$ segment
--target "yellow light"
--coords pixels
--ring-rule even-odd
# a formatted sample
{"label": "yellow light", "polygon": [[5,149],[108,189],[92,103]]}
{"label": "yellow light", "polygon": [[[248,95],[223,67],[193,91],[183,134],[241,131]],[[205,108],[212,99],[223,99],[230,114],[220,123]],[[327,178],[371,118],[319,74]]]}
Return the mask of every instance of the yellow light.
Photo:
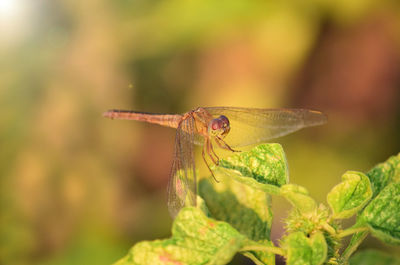
{"label": "yellow light", "polygon": [[0,0],[0,20],[3,21],[4,21],[13,17],[18,16],[18,11],[20,3],[20,1],[16,0]]}
{"label": "yellow light", "polygon": [[31,17],[31,6],[28,0],[0,0],[0,32],[1,36],[0,43],[0,48],[10,46],[23,39],[25,34],[31,25],[31,21],[29,21]]}

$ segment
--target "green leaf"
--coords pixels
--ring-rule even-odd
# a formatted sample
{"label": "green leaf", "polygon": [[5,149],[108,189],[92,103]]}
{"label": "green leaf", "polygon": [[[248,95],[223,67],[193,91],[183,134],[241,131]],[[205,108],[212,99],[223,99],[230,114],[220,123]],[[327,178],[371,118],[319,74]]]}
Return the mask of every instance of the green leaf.
{"label": "green leaf", "polygon": [[270,232],[272,221],[272,213],[270,207],[270,198],[262,191],[256,190],[235,181],[216,175],[221,179],[220,183],[213,184],[209,181],[205,179],[201,180],[199,184],[199,192],[201,196],[205,201],[208,209],[212,217],[218,220],[224,221],[230,224],[242,234],[255,241],[259,240],[270,239]]}
{"label": "green leaf", "polygon": [[312,212],[316,210],[317,206],[316,202],[308,195],[308,191],[303,187],[298,185],[292,184],[286,184],[281,187],[280,191],[281,195],[285,197],[288,201],[302,213],[308,213]]}
{"label": "green leaf", "polygon": [[307,237],[304,233],[300,232],[297,232],[290,234],[284,239],[283,243],[283,247],[287,252],[287,265],[317,265],[321,264],[326,260],[327,256],[327,245],[324,237],[322,233],[318,232],[314,234],[310,237]]}
{"label": "green leaf", "polygon": [[380,251],[374,250],[366,250],[356,253],[349,261],[350,265],[400,265],[400,259],[391,255],[386,254]]}
{"label": "green leaf", "polygon": [[[366,174],[369,179],[371,184],[371,188],[373,192],[372,197],[373,198],[367,206],[371,212],[371,203],[376,206],[375,198],[385,187],[391,183],[395,183],[400,181],[400,152],[397,156],[393,156],[388,159],[384,162],[379,164],[373,168],[368,172]],[[360,232],[354,234],[348,246],[342,255],[345,260],[352,255],[352,254],[366,237],[369,232]],[[365,212],[361,215],[357,216],[357,224],[362,226],[365,221],[361,219],[363,215],[369,213]],[[373,230],[376,237],[379,232],[378,230]],[[392,237],[389,236],[388,240],[391,241]],[[371,215],[369,219],[374,219]]]}
{"label": "green leaf", "polygon": [[400,182],[400,153],[396,156],[391,156],[388,160],[384,162],[379,164],[373,168],[366,174],[370,180],[373,193],[373,197],[377,196],[381,190],[385,188],[389,183],[396,182]]}
{"label": "green leaf", "polygon": [[[270,233],[272,222],[272,215],[270,203],[270,197],[264,192],[258,189],[254,189],[220,173],[216,173],[216,177],[220,182],[216,183],[207,179],[201,180],[199,184],[199,194],[205,201],[211,216],[216,219],[227,222],[248,238],[262,244],[271,245],[270,238]],[[274,264],[274,260],[275,256],[271,253],[263,251],[253,251],[253,255],[266,264]]]}
{"label": "green leaf", "polygon": [[369,180],[367,176],[360,172],[348,171],[342,177],[343,181],[332,189],[327,196],[327,200],[333,212],[333,217],[337,219],[342,219],[350,217],[365,206],[370,199],[372,195],[371,185]]}
{"label": "green leaf", "polygon": [[376,198],[374,198],[364,210],[360,216],[361,221],[366,222],[374,236],[387,243],[396,245],[400,245],[400,183],[391,183],[382,190]]}
{"label": "green leaf", "polygon": [[229,262],[235,254],[243,245],[246,238],[228,224],[224,222],[216,221],[205,216],[200,209],[188,207],[181,210],[174,221],[172,231],[172,237],[164,240],[146,241],[138,243],[129,251],[128,255],[118,261],[115,265],[129,265],[150,264],[154,265],[161,264],[172,264],[177,265],[182,264],[225,264]]}
{"label": "green leaf", "polygon": [[278,187],[288,183],[288,173],[287,164],[284,152],[281,145],[277,144],[262,144],[248,151],[239,153],[231,156],[225,159],[221,159],[219,165],[219,166],[214,169],[221,171],[225,174],[235,178],[236,180],[252,187],[276,194],[280,193]]}
{"label": "green leaf", "polygon": [[[210,182],[206,180],[201,181],[199,185],[199,193],[204,199],[212,217],[229,223],[241,233],[260,244],[271,245],[270,238],[270,232],[272,220],[272,215],[270,205],[270,198],[265,192],[279,194],[279,186],[283,185],[288,182],[288,174],[285,156],[282,147],[278,144],[262,144],[249,151],[235,154],[225,159],[221,159],[218,167],[214,167],[214,173],[219,181],[219,183]],[[274,263],[274,254],[263,251],[251,251],[247,256],[253,255],[261,261],[267,264]]]}

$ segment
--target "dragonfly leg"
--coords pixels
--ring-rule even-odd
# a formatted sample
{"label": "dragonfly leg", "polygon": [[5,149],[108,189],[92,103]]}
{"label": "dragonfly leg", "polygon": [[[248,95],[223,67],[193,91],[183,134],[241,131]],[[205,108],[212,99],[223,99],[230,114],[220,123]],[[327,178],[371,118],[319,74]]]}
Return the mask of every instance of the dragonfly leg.
{"label": "dragonfly leg", "polygon": [[[206,165],[212,176],[217,183],[219,183],[219,182],[216,178],[212,170],[211,170],[209,165],[206,159],[205,155],[205,151],[206,145],[208,143],[205,143],[202,149],[202,157]],[[206,141],[208,141],[207,139]]]}
{"label": "dragonfly leg", "polygon": [[[207,152],[214,163],[215,165],[219,165],[219,158],[216,154],[214,150],[212,145],[211,140],[207,140]],[[213,156],[214,154],[214,158]]]}
{"label": "dragonfly leg", "polygon": [[236,150],[230,147],[222,138],[218,137],[216,137],[215,140],[218,145],[220,148],[228,150],[234,152],[241,152],[240,150]]}

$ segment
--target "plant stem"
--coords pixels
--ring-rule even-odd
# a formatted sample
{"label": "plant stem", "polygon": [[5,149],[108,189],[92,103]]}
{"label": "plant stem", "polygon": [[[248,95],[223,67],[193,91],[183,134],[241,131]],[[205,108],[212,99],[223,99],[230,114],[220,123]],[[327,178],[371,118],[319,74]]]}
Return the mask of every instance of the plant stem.
{"label": "plant stem", "polygon": [[322,227],[329,233],[332,235],[336,234],[336,230],[330,225],[327,223],[323,223]]}
{"label": "plant stem", "polygon": [[278,247],[265,246],[261,245],[250,245],[243,247],[239,250],[242,251],[262,251],[271,252],[278,255],[283,256],[285,255],[285,253],[283,249]]}
{"label": "plant stem", "polygon": [[242,254],[250,259],[257,265],[264,265],[264,263],[262,262],[254,255],[250,252],[244,252],[246,253],[242,253]]}
{"label": "plant stem", "polygon": [[358,247],[363,241],[366,237],[367,237],[368,233],[367,231],[363,231],[358,233],[353,234],[353,236],[348,246],[344,251],[342,254],[341,259],[342,261],[346,261],[347,262],[351,255],[356,251]]}
{"label": "plant stem", "polygon": [[337,235],[339,236],[337,237],[342,238],[355,233],[367,231],[368,229],[368,227],[364,227],[366,226],[362,227],[349,228],[345,230],[344,230]]}

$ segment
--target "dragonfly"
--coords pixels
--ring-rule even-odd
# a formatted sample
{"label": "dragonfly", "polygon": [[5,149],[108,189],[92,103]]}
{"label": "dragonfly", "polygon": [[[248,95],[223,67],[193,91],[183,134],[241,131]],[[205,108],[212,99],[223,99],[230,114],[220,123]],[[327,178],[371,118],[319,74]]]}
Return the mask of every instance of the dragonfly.
{"label": "dragonfly", "polygon": [[199,107],[183,114],[161,114],[124,110],[109,110],[102,115],[108,118],[140,121],[176,128],[176,134],[173,159],[167,191],[168,197],[168,208],[172,217],[176,216],[180,209],[187,205],[196,206],[197,188],[197,181],[194,154],[194,145],[202,145],[202,158],[213,176],[208,160],[218,166],[219,158],[214,149],[216,147],[236,152],[238,148],[265,142],[288,134],[307,127],[320,125],[326,123],[327,119],[325,115],[318,111],[303,109],[286,109],[282,108],[274,109],[246,108],[238,107]]}

